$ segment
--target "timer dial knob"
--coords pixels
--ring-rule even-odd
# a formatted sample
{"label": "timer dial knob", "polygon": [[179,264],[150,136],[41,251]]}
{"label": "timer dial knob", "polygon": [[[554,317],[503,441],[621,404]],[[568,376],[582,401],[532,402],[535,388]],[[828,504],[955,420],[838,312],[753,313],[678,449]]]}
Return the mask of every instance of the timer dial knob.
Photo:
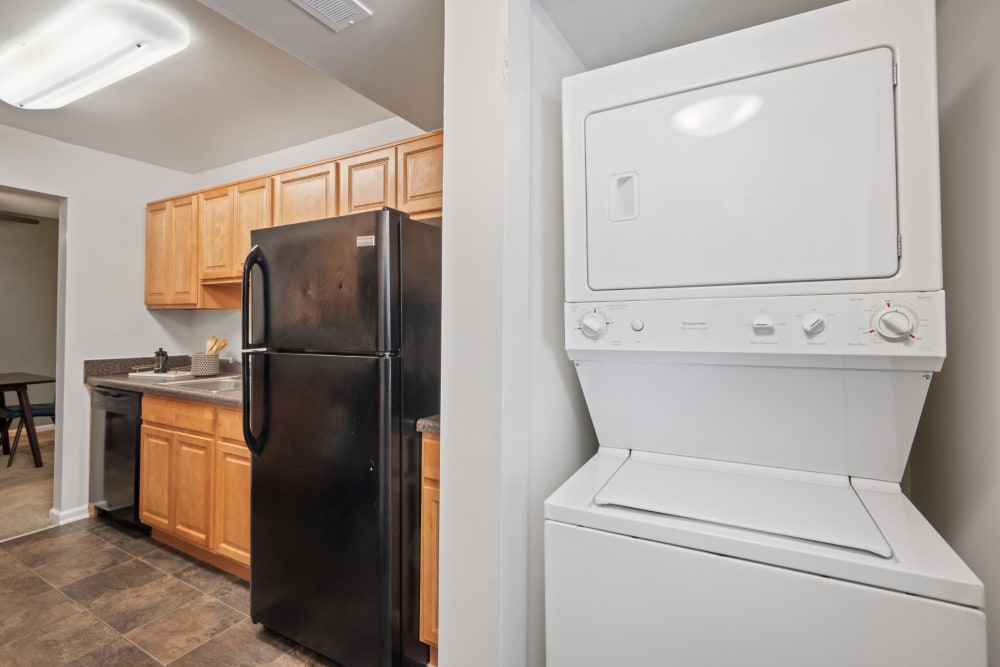
{"label": "timer dial knob", "polygon": [[585,314],[580,320],[580,330],[584,336],[594,340],[598,339],[606,333],[607,329],[607,323],[606,316],[602,313],[598,311],[593,311]]}
{"label": "timer dial knob", "polygon": [[874,329],[885,339],[891,341],[899,341],[904,340],[910,336],[913,332],[915,327],[913,318],[908,313],[896,308],[892,308],[883,310],[876,315]]}
{"label": "timer dial knob", "polygon": [[825,330],[826,321],[822,314],[814,313],[809,313],[802,318],[802,324],[804,332],[810,336],[818,334]]}

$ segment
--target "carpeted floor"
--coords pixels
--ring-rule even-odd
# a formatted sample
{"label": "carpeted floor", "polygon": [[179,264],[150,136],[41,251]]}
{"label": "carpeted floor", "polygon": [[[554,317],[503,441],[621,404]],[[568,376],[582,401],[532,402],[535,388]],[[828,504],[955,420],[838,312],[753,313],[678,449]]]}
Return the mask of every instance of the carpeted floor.
{"label": "carpeted floor", "polygon": [[[0,541],[51,526],[49,512],[53,498],[54,430],[46,430],[38,433],[43,462],[43,468],[35,468],[26,435],[22,435],[12,467],[6,468],[7,456],[0,457]],[[12,441],[14,433],[10,432]]]}

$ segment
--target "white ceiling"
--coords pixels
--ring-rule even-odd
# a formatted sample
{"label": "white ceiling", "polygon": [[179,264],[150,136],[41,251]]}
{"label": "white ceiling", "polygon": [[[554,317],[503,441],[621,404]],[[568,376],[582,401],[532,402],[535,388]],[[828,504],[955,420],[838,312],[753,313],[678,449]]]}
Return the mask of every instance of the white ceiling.
{"label": "white ceiling", "polygon": [[840,2],[844,0],[624,0],[614,3],[603,0],[539,0],[586,68],[593,69],[782,18]]}
{"label": "white ceiling", "polygon": [[363,4],[373,12],[372,16],[339,33],[335,33],[303,10],[287,0],[273,0],[250,2],[246,0],[200,0],[205,4],[249,30],[426,131],[442,128],[443,95],[444,0],[364,0]]}
{"label": "white ceiling", "polygon": [[[391,117],[391,112],[240,27],[195,0],[147,0],[173,12],[190,26],[192,36],[190,48],[140,73],[58,110],[24,110],[0,103],[0,123],[72,143],[192,173],[230,163],[348,130]],[[0,47],[22,27],[69,4],[64,0],[0,0]],[[268,4],[284,4],[284,0],[268,0]]]}
{"label": "white ceiling", "polygon": [[[287,0],[145,0],[175,13],[192,28],[192,43],[187,50],[143,72],[59,110],[29,111],[0,104],[0,124],[179,170],[194,173],[358,127],[397,115],[426,130],[440,128],[443,99],[443,0],[365,0],[375,15],[340,33],[333,33]],[[838,0],[625,0],[609,5],[606,0],[539,0],[586,67],[598,67],[834,3]],[[66,0],[0,0],[0,47],[23,27],[67,4]]]}

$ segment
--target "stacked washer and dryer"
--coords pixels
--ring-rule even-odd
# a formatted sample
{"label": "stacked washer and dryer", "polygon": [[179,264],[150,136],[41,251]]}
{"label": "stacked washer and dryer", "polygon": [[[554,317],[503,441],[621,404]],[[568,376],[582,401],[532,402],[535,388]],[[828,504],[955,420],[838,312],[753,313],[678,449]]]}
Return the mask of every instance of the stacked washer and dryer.
{"label": "stacked washer and dryer", "polygon": [[578,374],[600,444],[599,452],[546,501],[545,550],[547,663],[549,667],[677,665],[986,665],[984,586],[901,492],[900,485],[929,384],[945,357],[945,298],[942,290],[934,0],[850,0],[822,9],[568,78],[563,88],[566,255],[566,348]]}

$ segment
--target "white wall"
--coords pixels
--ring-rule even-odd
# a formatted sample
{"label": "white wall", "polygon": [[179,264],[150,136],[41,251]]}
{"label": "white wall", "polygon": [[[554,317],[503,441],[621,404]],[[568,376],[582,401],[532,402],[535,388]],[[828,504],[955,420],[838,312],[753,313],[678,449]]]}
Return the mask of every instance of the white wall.
{"label": "white wall", "polygon": [[[0,329],[0,371],[22,371],[55,377],[56,370],[56,335],[58,244],[59,222],[53,219],[43,219],[36,225],[0,221],[0,285],[4,285],[2,325]],[[51,384],[29,385],[29,397],[33,404],[52,402],[56,386]],[[7,396],[8,404],[16,404],[16,397],[11,393]]]}
{"label": "white wall", "polygon": [[564,350],[563,301],[564,297],[561,113],[561,79],[585,69],[537,0],[532,5],[531,45],[530,274],[530,362],[528,442],[530,474],[528,497],[528,666],[545,666],[544,638],[543,503],[546,498],[596,451],[597,441],[574,369]]}
{"label": "white wall", "polygon": [[[400,118],[395,117],[356,129],[214,169],[194,174],[194,189],[203,189],[239,180],[315,162],[423,134],[423,130]],[[225,310],[221,311],[199,311],[191,313],[190,324],[190,336],[183,349],[178,349],[177,354],[203,351],[205,342],[209,335],[228,338],[229,346],[220,356],[240,360],[240,311]]]}
{"label": "white wall", "polygon": [[58,421],[56,447],[54,517],[64,521],[86,515],[88,463],[89,399],[83,380],[84,359],[150,354],[157,344],[177,348],[189,335],[189,313],[179,313],[152,319],[143,305],[144,247],[144,203],[167,195],[192,189],[191,175],[64,143],[0,125],[0,185],[63,197],[59,225],[59,285],[57,327],[56,394]]}
{"label": "white wall", "polygon": [[1000,299],[1000,66],[1000,53],[995,44],[1000,29],[1000,4],[994,0],[938,0],[938,60],[944,271],[948,313],[948,360],[933,381],[911,458],[911,494],[913,501],[985,583],[991,664],[1000,665],[1000,438],[1000,356],[991,333],[1000,327],[997,304]]}
{"label": "white wall", "polygon": [[[513,360],[505,351],[505,318],[519,317],[505,305],[504,238],[508,217],[505,213],[506,108],[507,88],[505,65],[508,18],[505,0],[445,0],[444,98],[444,127],[448,146],[444,156],[443,193],[443,255],[441,488],[439,614],[439,664],[444,667],[517,665],[526,645],[506,649],[515,655],[501,657],[503,614],[501,595],[506,582],[502,574],[503,466],[515,420],[503,401],[504,364]],[[510,539],[523,545],[523,539],[515,533]]]}
{"label": "white wall", "polygon": [[440,664],[444,667],[467,665],[545,665],[542,531],[544,498],[595,450],[595,438],[574,373],[564,351],[562,333],[563,278],[560,78],[583,68],[538,3],[495,1],[475,3],[448,2],[445,15],[445,128],[449,146],[445,154],[444,289],[442,395],[442,467],[440,593]]}
{"label": "white wall", "polygon": [[68,144],[0,125],[0,185],[66,198],[61,209],[58,233],[58,284],[55,373],[58,419],[53,517],[63,522],[86,515],[89,423],[89,397],[83,382],[83,360],[149,355],[160,345],[173,354],[183,354],[201,348],[208,333],[226,335],[232,342],[232,356],[237,356],[240,335],[238,312],[150,311],[144,307],[145,204],[149,201],[344,154],[422,133],[419,129],[400,119],[392,119],[196,175],[187,174]]}

